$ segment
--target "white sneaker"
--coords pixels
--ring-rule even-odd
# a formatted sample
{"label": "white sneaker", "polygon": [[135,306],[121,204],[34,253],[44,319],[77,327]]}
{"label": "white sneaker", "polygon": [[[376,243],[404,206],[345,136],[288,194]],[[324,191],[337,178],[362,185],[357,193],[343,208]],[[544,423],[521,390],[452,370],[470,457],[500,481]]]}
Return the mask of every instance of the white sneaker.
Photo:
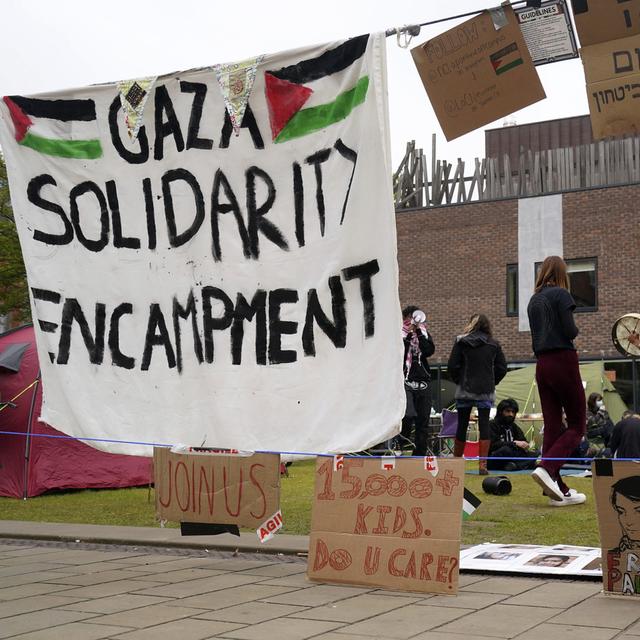
{"label": "white sneaker", "polygon": [[562,502],[565,498],[556,481],[552,479],[548,472],[543,467],[537,467],[531,475],[532,479],[538,483],[542,488],[544,494],[555,501]]}
{"label": "white sneaker", "polygon": [[585,494],[579,493],[573,489],[569,489],[568,493],[564,495],[563,501],[558,501],[551,499],[549,501],[549,506],[559,507],[582,504],[586,502],[586,498]]}

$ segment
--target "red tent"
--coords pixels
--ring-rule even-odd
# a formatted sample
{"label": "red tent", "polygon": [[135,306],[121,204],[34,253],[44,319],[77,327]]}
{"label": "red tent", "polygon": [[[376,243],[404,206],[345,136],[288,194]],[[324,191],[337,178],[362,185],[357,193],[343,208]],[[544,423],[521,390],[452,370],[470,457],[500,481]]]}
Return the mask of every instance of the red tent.
{"label": "red tent", "polygon": [[[38,495],[52,489],[93,488],[109,488],[147,485],[151,480],[151,458],[111,454],[100,451],[77,440],[64,437],[45,437],[65,435],[39,420],[42,398],[42,389],[39,377],[39,366],[33,327],[29,325],[0,334],[0,496],[25,498]],[[11,402],[15,407],[1,404]]]}

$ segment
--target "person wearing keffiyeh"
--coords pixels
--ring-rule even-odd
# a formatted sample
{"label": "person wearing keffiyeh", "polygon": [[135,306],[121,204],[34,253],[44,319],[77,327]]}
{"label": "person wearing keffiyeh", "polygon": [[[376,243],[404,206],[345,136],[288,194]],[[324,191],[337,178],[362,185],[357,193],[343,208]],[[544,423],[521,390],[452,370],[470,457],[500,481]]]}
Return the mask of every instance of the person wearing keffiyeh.
{"label": "person wearing keffiyeh", "polygon": [[413,313],[420,310],[415,306],[407,306],[402,313],[403,317],[402,334],[404,345],[404,356],[403,367],[407,405],[406,412],[402,422],[401,436],[411,441],[411,429],[415,427],[414,456],[427,456],[427,445],[429,437],[430,417],[432,403],[431,380],[428,358],[435,352],[435,346],[433,340],[427,330],[424,322],[417,322]]}

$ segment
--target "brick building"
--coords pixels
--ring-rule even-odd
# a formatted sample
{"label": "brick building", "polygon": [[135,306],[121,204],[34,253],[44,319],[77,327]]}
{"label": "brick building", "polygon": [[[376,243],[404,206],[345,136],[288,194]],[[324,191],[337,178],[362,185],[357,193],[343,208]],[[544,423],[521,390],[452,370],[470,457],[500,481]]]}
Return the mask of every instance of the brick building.
{"label": "brick building", "polygon": [[575,343],[582,361],[604,360],[611,378],[627,403],[638,407],[639,391],[637,368],[615,350],[611,338],[612,323],[622,314],[640,311],[640,219],[638,215],[640,183],[621,186],[577,190],[551,195],[489,201],[398,211],[397,222],[401,304],[417,304],[424,309],[436,344],[436,352],[431,360],[435,376],[441,381],[436,406],[447,406],[452,394],[451,383],[447,384],[446,362],[454,339],[473,312],[485,312],[492,322],[495,336],[502,344],[511,367],[533,361],[525,306],[533,287],[536,264],[549,254],[563,255],[570,265],[573,292],[581,307],[575,319],[581,333]]}

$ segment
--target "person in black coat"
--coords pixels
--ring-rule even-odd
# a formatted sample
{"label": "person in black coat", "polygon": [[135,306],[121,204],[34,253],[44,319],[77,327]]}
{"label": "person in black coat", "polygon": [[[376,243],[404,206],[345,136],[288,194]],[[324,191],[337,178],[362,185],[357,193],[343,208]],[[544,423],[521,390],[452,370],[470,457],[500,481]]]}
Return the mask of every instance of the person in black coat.
{"label": "person in black coat", "polygon": [[448,373],[457,386],[455,396],[458,419],[458,424],[454,447],[454,455],[459,458],[463,455],[472,406],[476,406],[478,411],[479,441],[479,475],[487,475],[487,457],[490,443],[489,436],[489,413],[495,399],[495,386],[506,375],[507,369],[505,357],[499,343],[493,339],[489,319],[483,314],[474,314],[465,328],[463,335],[457,337],[451,352],[448,363]]}
{"label": "person in black coat", "polygon": [[425,314],[415,306],[408,306],[402,311],[403,319],[402,333],[404,345],[404,352],[403,369],[405,380],[404,384],[405,388],[407,404],[405,415],[402,421],[401,435],[407,440],[411,440],[411,428],[415,425],[415,442],[413,456],[427,456],[428,441],[431,435],[430,430],[430,418],[432,403],[431,378],[428,358],[435,352],[435,347],[432,337],[427,331],[425,322],[426,318]]}
{"label": "person in black coat", "polygon": [[488,466],[489,470],[502,470],[511,471],[527,469],[533,469],[537,455],[536,451],[531,451],[529,443],[520,427],[514,422],[519,409],[518,403],[512,398],[502,400],[498,405],[495,418],[489,422],[491,444],[490,445]]}
{"label": "person in black coat", "polygon": [[609,446],[613,455],[617,458],[627,458],[640,459],[640,415],[631,411],[624,411],[622,418],[614,427],[609,442]]}

